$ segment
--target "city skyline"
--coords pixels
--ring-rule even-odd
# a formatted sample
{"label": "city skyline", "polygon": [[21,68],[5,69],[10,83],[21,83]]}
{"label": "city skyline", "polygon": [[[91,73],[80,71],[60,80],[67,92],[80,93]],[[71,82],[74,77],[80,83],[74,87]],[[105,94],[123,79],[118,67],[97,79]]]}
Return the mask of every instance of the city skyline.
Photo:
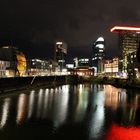
{"label": "city skyline", "polygon": [[116,25],[129,26],[139,26],[138,19],[139,21],[140,16],[138,0],[130,1],[122,0],[114,1],[113,5],[111,0],[106,2],[105,0],[99,1],[93,1],[89,0],[86,2],[82,0],[72,1],[68,0],[66,1],[62,0],[58,1],[52,1],[48,0],[46,1],[42,0],[42,1],[35,0],[14,1],[14,2],[9,0],[5,1],[0,1],[0,8],[1,10],[0,15],[1,19],[0,26],[0,45],[4,45],[11,44],[18,46],[20,50],[26,53],[26,56],[29,56],[41,58],[51,58],[53,54],[47,53],[54,50],[55,42],[59,40],[65,41],[68,45],[68,60],[77,56],[81,56],[85,57],[89,56],[92,49],[92,44],[97,38],[101,36],[105,38],[106,45],[107,57],[111,57],[117,55],[118,38],[117,34],[112,34],[110,31],[111,28]]}

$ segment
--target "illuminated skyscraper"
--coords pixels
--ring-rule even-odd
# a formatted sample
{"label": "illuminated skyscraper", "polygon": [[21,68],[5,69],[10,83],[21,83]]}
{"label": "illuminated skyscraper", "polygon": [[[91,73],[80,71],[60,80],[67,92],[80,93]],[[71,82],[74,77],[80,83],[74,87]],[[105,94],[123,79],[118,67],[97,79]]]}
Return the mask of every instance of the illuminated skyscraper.
{"label": "illuminated skyscraper", "polygon": [[119,57],[121,61],[120,66],[119,64],[119,69],[120,73],[125,74],[127,77],[128,78],[132,79],[136,77],[138,74],[138,65],[139,65],[137,60],[139,59],[138,57],[139,53],[138,55],[139,52],[138,52],[140,40],[140,28],[130,27],[124,27],[116,26],[111,29],[111,32],[118,32],[119,34],[119,42],[120,52],[121,52]]}
{"label": "illuminated skyscraper", "polygon": [[60,68],[60,70],[61,72],[64,67],[65,69],[66,64],[66,60],[67,50],[67,46],[65,42],[56,42],[55,47],[55,59],[54,57],[55,60],[58,64]]}
{"label": "illuminated skyscraper", "polygon": [[92,66],[95,70],[95,73],[100,73],[104,71],[103,62],[105,54],[105,49],[104,44],[105,46],[104,39],[103,37],[99,37],[94,43],[92,49],[93,53],[92,58]]}

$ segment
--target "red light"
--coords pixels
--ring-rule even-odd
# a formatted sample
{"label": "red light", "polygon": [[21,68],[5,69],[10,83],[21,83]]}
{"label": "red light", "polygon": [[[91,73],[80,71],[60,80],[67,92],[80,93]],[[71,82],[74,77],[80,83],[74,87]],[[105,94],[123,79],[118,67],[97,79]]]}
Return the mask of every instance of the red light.
{"label": "red light", "polygon": [[110,30],[111,32],[119,30],[134,31],[140,31],[140,28],[132,27],[124,27],[120,26],[116,26],[114,27]]}
{"label": "red light", "polygon": [[113,125],[107,135],[107,136],[106,140],[140,140],[140,128],[138,127],[129,127],[131,128],[127,127],[129,128],[125,127],[122,127],[117,125]]}

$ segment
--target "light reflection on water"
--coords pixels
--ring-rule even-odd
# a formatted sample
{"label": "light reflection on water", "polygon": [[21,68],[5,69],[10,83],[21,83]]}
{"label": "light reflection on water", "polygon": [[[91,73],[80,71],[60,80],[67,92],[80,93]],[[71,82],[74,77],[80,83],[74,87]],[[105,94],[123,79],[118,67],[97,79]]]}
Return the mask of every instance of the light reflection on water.
{"label": "light reflection on water", "polygon": [[34,90],[32,91],[31,92],[29,96],[29,100],[28,113],[28,117],[29,119],[32,115],[33,113],[35,98],[34,100],[35,96],[35,91]]}
{"label": "light reflection on water", "polygon": [[104,106],[105,96],[104,91],[98,91],[98,92],[94,94],[93,99],[93,107],[92,105],[93,110],[92,112],[90,124],[89,127],[90,125],[89,131],[90,129],[90,138],[95,138],[97,137],[101,134],[102,128],[104,124]]}
{"label": "light reflection on water", "polygon": [[43,101],[44,98],[42,97],[44,96],[43,89],[40,89],[38,94],[37,107],[37,118],[41,118],[42,114],[40,113],[42,113]]}
{"label": "light reflection on water", "polygon": [[[65,85],[48,89],[33,90],[20,93],[13,96],[4,97],[0,98],[0,129],[3,130],[12,129],[17,123],[18,127],[23,127],[24,124],[27,124],[27,126],[33,125],[31,121],[35,122],[40,123],[39,125],[35,127],[40,127],[40,135],[43,133],[44,127],[41,128],[41,122],[45,122],[45,127],[48,127],[48,122],[52,123],[51,124],[50,128],[55,128],[57,133],[52,135],[62,134],[66,137],[64,132],[62,131],[71,130],[66,133],[66,135],[70,135],[73,134],[76,138],[79,134],[82,139],[103,139],[109,130],[110,127],[116,124],[121,125],[121,127],[127,126],[131,127],[140,125],[140,121],[138,116],[140,115],[139,107],[140,103],[140,95],[133,91],[129,91],[122,89],[116,88],[110,85],[96,85],[85,84],[73,85],[75,86]],[[78,132],[76,134],[71,127],[77,127],[78,124],[79,128],[74,131]],[[12,121],[16,123],[14,126],[9,123],[7,123]],[[65,126],[65,130],[61,129]],[[31,128],[31,134],[33,131]],[[29,128],[24,127],[28,130]],[[46,138],[48,136],[46,133]],[[34,133],[31,135],[35,135]]]}
{"label": "light reflection on water", "polygon": [[20,94],[19,99],[18,97],[17,111],[17,115],[16,120],[17,124],[20,124],[26,119],[27,115],[27,110],[28,100],[28,96],[25,94]]}
{"label": "light reflection on water", "polygon": [[85,86],[84,88],[84,85],[80,84],[78,87],[77,96],[77,104],[75,108],[75,115],[74,113],[75,117],[75,121],[77,121],[75,122],[82,121],[85,116],[86,111],[88,103],[88,90]]}
{"label": "light reflection on water", "polygon": [[53,118],[54,126],[57,127],[65,121],[67,115],[68,107],[69,94],[69,90],[68,86],[63,86],[61,90],[60,90],[56,93],[55,94],[54,99],[54,103],[56,106],[55,105],[53,111],[54,111],[53,115],[51,117]]}
{"label": "light reflection on water", "polygon": [[113,87],[110,85],[106,85],[105,87],[104,85],[105,97],[105,105],[106,107],[110,107],[114,110],[116,110],[117,109],[119,105],[124,106],[126,105],[126,95],[127,97],[126,92],[127,91]]}
{"label": "light reflection on water", "polygon": [[2,129],[6,124],[8,118],[10,103],[11,102],[10,98],[5,98],[4,101],[2,108],[2,114],[0,122],[0,128]]}

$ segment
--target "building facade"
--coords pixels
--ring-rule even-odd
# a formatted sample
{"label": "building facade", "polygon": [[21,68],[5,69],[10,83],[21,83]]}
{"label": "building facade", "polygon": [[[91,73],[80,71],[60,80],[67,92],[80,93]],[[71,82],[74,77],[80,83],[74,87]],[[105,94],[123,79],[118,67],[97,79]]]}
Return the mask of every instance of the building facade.
{"label": "building facade", "polygon": [[79,58],[78,61],[78,66],[76,67],[90,67],[90,63],[89,58]]}
{"label": "building facade", "polygon": [[94,75],[94,69],[90,67],[90,62],[89,58],[79,58],[77,57],[73,59],[73,65],[74,67],[70,69],[68,69],[68,72],[72,75],[76,75],[86,77],[90,77]]}
{"label": "building facade", "polygon": [[10,61],[6,61],[0,60],[0,78],[5,77],[9,77],[10,75],[8,69],[10,66]]}
{"label": "building facade", "polygon": [[115,32],[119,33],[119,53],[120,51],[119,57],[120,61],[119,68],[119,72],[126,76],[126,78],[128,78],[132,80],[136,78],[139,74],[138,73],[139,70],[138,69],[139,65],[137,59],[138,61],[138,52],[140,40],[140,28],[130,27],[124,27],[116,26],[111,29],[111,32]]}
{"label": "building facade", "polygon": [[104,38],[103,37],[99,37],[94,43],[92,47],[92,66],[95,70],[95,75],[97,73],[98,74],[102,73],[104,70],[104,64],[105,50],[105,45]]}
{"label": "building facade", "polygon": [[111,60],[105,60],[104,68],[105,76],[110,77],[118,77],[119,73],[117,72],[119,72],[118,67],[119,66],[119,62],[118,58],[114,58]]}
{"label": "building facade", "polygon": [[49,75],[51,72],[50,68],[49,70],[49,65],[48,61],[39,59],[30,59],[32,60],[28,60],[28,75],[31,76],[35,75],[40,76]]}
{"label": "building facade", "polygon": [[5,69],[7,70],[6,74],[8,77],[12,77],[17,76],[17,56],[16,56],[18,51],[16,47],[12,46],[2,46],[0,49],[0,60],[2,60],[6,65],[5,61],[6,62],[10,63],[10,66]]}
{"label": "building facade", "polygon": [[76,75],[84,77],[90,77],[94,75],[94,69],[90,68],[85,67],[87,68],[85,68],[84,67],[80,68],[68,69],[68,71],[70,74],[71,75]]}

